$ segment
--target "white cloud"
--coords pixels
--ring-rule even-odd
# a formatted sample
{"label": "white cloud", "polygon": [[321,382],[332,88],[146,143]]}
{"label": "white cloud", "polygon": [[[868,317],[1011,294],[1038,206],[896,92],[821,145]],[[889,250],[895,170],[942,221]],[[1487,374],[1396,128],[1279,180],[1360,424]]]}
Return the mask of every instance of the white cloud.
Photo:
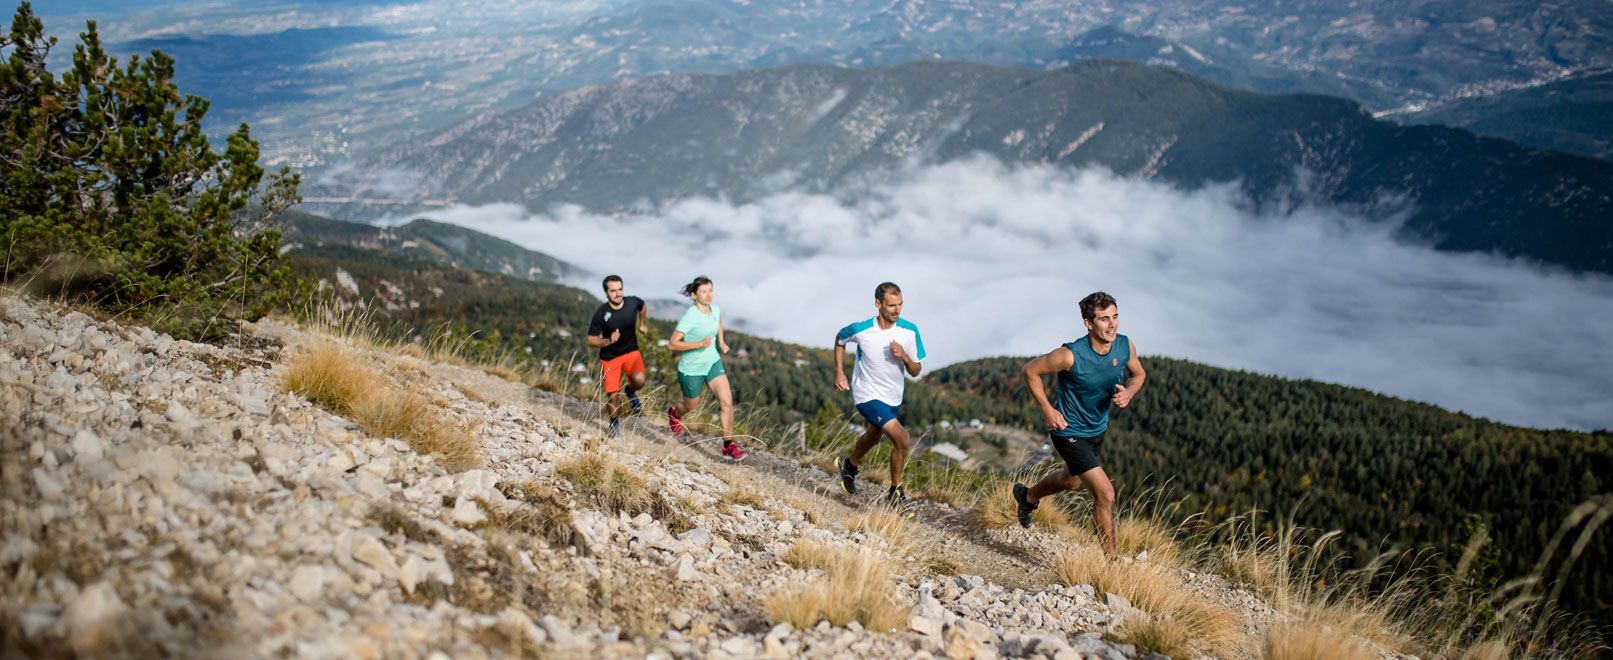
{"label": "white cloud", "polygon": [[1013,168],[982,159],[917,170],[853,203],[821,195],[786,193],[739,205],[707,199],[683,200],[656,216],[606,217],[566,208],[535,217],[512,205],[454,208],[425,215],[509,239],[597,272],[620,272],[633,295],[664,298],[696,274],[711,276],[727,315],[754,333],[826,348],[840,326],[872,315],[872,288],[885,279],[904,287],[905,316],[921,326],[933,368],[973,357],[1042,353],[1083,333],[1076,301],[1100,288],[1118,298],[1122,327],[1146,355],[1170,355],[1225,367],[1354,385],[1516,424],[1584,429],[1613,427],[1613,280],[1602,275],[1573,276],[1491,256],[1443,253],[1393,240],[1391,223],[1370,223],[1337,209],[1302,207],[1284,216],[1252,211],[1229,185],[1184,192],[1159,183],[1124,181],[1103,170],[1068,171],[1045,167]]}

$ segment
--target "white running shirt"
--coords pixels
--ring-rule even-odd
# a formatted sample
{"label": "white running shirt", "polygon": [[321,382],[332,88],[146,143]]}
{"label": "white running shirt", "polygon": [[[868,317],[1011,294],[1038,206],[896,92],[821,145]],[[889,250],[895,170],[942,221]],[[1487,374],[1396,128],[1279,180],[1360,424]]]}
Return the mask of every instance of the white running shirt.
{"label": "white running shirt", "polygon": [[856,343],[857,353],[850,385],[856,405],[876,399],[894,407],[902,404],[906,373],[903,363],[891,352],[890,345],[892,341],[898,341],[911,360],[922,361],[927,356],[917,326],[905,319],[900,319],[888,329],[880,329],[876,317],[846,326],[837,333],[836,343],[841,346]]}

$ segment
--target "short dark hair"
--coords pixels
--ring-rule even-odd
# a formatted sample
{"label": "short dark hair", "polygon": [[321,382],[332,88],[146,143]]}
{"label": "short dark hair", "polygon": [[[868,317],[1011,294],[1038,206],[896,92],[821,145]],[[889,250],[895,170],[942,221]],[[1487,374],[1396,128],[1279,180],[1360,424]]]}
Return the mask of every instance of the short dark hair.
{"label": "short dark hair", "polygon": [[712,280],[702,275],[697,277],[690,283],[684,286],[680,291],[681,295],[688,296],[693,296],[701,286],[711,284]]}
{"label": "short dark hair", "polygon": [[895,284],[891,282],[883,282],[876,287],[875,294],[876,301],[883,302],[884,298],[887,293],[892,293],[901,294],[900,288]]}
{"label": "short dark hair", "polygon": [[620,276],[612,274],[613,275],[607,275],[602,281],[602,288],[608,291],[608,285],[612,282],[622,283],[622,279]]}
{"label": "short dark hair", "polygon": [[1116,305],[1115,299],[1108,294],[1102,291],[1098,291],[1088,295],[1079,302],[1079,307],[1083,320],[1094,320],[1096,311]]}

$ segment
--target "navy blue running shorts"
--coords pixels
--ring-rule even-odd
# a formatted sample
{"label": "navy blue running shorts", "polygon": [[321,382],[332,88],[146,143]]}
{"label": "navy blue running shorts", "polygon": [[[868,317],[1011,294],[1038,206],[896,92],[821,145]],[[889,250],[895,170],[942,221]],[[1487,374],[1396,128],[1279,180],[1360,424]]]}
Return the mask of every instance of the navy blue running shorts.
{"label": "navy blue running shorts", "polygon": [[882,429],[887,422],[898,418],[901,406],[891,406],[883,401],[872,400],[855,405],[856,409],[870,425]]}

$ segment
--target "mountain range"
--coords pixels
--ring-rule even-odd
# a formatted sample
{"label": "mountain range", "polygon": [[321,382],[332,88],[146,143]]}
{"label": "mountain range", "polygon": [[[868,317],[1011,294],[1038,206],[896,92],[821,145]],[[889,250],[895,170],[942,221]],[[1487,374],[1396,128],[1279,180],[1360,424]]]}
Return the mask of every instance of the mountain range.
{"label": "mountain range", "polygon": [[424,204],[515,202],[537,213],[561,203],[607,212],[648,211],[691,196],[721,196],[741,201],[789,189],[855,195],[915,165],[986,155],[1011,164],[1107,168],[1128,177],[1160,179],[1187,188],[1235,181],[1250,204],[1264,208],[1312,204],[1347,206],[1378,217],[1403,219],[1402,234],[1444,250],[1490,252],[1560,265],[1578,271],[1613,272],[1613,163],[1534,149],[1441,126],[1404,126],[1374,119],[1354,102],[1318,95],[1264,95],[1225,87],[1177,70],[1114,60],[1086,60],[1051,72],[956,62],[916,62],[875,69],[801,65],[723,75],[667,75],[550,94],[522,108],[477,116],[418,141],[380,152],[340,180],[310,187],[311,210],[341,217],[364,218],[419,209]]}
{"label": "mountain range", "polygon": [[[431,132],[471,114],[521,105],[537,94],[668,73],[722,73],[802,62],[873,68],[914,60],[959,60],[1042,69],[1068,62],[1077,41],[1093,46],[1086,33],[1106,26],[1200,56],[1229,76],[1210,78],[1264,92],[1304,91],[1345,96],[1376,112],[1435,105],[1540,85],[1613,67],[1613,10],[1604,2],[1532,3],[1501,0],[1389,0],[1368,5],[1307,0],[1122,1],[961,3],[937,0],[632,1],[566,3],[484,0],[432,3],[284,0],[268,3],[72,0],[40,4],[49,32],[66,37],[96,18],[112,53],[122,55],[160,48],[179,56],[178,83],[213,100],[220,130],[247,121],[259,132],[269,163],[313,167],[336,164]],[[1173,54],[1120,49],[1087,54],[1170,64]],[[1522,140],[1527,134],[1499,132],[1498,136]]]}

